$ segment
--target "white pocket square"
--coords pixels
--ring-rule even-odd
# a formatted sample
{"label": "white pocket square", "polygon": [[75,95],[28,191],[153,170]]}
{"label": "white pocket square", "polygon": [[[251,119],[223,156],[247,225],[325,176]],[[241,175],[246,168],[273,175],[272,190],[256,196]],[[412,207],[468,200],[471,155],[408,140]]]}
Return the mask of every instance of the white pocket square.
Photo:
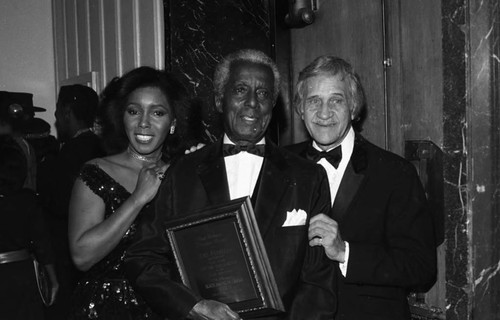
{"label": "white pocket square", "polygon": [[300,209],[298,210],[294,209],[290,212],[287,212],[287,215],[286,220],[281,227],[298,226],[304,225],[306,224],[307,214],[304,210]]}

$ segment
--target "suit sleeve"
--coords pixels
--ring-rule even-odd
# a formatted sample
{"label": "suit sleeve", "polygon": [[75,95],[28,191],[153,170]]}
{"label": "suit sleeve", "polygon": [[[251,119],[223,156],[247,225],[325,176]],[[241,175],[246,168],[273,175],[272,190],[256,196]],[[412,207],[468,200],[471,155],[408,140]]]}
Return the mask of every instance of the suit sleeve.
{"label": "suit sleeve", "polygon": [[188,288],[181,283],[180,278],[166,234],[166,222],[172,209],[171,200],[172,191],[171,187],[173,182],[169,174],[161,187],[155,200],[142,211],[135,240],[126,252],[125,263],[126,274],[135,289],[144,299],[154,312],[169,319],[184,319],[192,308],[201,298],[197,296]]}
{"label": "suit sleeve", "polygon": [[[305,245],[307,246],[299,284],[289,313],[287,319],[332,320],[336,311],[337,299],[337,283],[336,279],[338,271],[338,264],[331,261],[327,258],[322,247],[310,247],[306,239]],[[310,212],[310,217],[320,213],[330,215],[330,211],[331,205],[329,188],[327,178],[323,168],[318,165],[318,173],[314,179],[312,197]]]}
{"label": "suit sleeve", "polygon": [[426,290],[434,283],[437,271],[436,261],[435,236],[433,221],[422,186],[416,172],[409,163],[397,173],[388,195],[383,196],[388,198],[385,203],[385,218],[382,242],[362,242],[350,241],[350,253],[345,283],[376,285],[381,286],[393,286],[414,289],[422,289]]}

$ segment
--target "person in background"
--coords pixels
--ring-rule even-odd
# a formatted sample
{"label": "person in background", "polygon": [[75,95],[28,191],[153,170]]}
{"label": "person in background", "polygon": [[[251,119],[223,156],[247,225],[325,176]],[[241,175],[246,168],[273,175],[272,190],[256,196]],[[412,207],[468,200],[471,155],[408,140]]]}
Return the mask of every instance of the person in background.
{"label": "person in background", "polygon": [[364,96],[361,84],[351,65],[342,59],[331,56],[320,56],[301,71],[298,78],[297,91],[294,102],[296,110],[303,120],[312,140],[288,147],[292,151],[323,166],[327,172],[332,202],[332,217],[322,214],[312,217],[309,227],[310,246],[322,248],[330,260],[339,263],[338,313],[335,319],[372,319],[397,320],[410,319],[407,295],[410,289],[429,288],[435,280],[437,269],[433,222],[422,185],[413,165],[404,159],[370,143],[352,128],[357,120],[364,104]]}
{"label": "person in background", "polygon": [[38,176],[41,170],[40,166],[47,162],[53,161],[56,157],[59,151],[60,146],[55,136],[51,135],[51,128],[49,123],[42,119],[35,117],[26,122],[23,126],[22,131],[23,136],[35,150],[37,169],[37,184],[39,181]]}
{"label": "person in background", "polygon": [[33,106],[33,97],[32,93],[0,91],[0,134],[7,134],[12,136],[22,149],[27,159],[27,172],[26,179],[24,183],[25,187],[36,191],[37,181],[36,182],[37,172],[37,164],[35,150],[23,136],[23,130],[28,122],[35,117],[34,116],[35,112],[41,112],[46,110],[44,108]]}
{"label": "person in background", "polygon": [[44,307],[37,286],[32,258],[30,251],[35,255],[40,264],[45,266],[50,284],[51,294],[49,303],[53,302],[58,290],[58,283],[53,264],[53,254],[50,246],[50,242],[35,192],[23,187],[27,171],[27,162],[24,154],[16,141],[8,135],[0,135],[0,220],[0,270],[0,318],[11,320],[37,320],[44,319]]}
{"label": "person in background", "polygon": [[[56,137],[50,134],[51,130],[50,124],[44,120],[39,118],[31,118],[23,127],[23,136],[35,150],[37,170],[37,175],[36,179],[37,185],[36,190],[43,193],[47,191],[47,187],[44,183],[50,182],[52,178],[52,173],[53,169],[52,166],[59,152],[60,147]],[[43,214],[46,218],[46,213]]]}
{"label": "person in background", "polygon": [[110,155],[105,157],[91,160],[83,166],[73,188],[70,204],[69,239],[72,258],[77,267],[85,273],[75,289],[69,319],[156,319],[156,317],[132,288],[124,275],[123,260],[129,245],[134,238],[137,224],[144,214],[142,210],[155,196],[172,157],[183,150],[176,133],[176,115],[186,102],[186,92],[180,82],[169,73],[148,67],[141,67],[130,71],[121,77],[111,81],[102,93],[101,109],[103,113],[102,122],[102,134]]}
{"label": "person in background", "polygon": [[79,271],[75,267],[70,256],[68,241],[68,212],[71,189],[81,167],[85,162],[97,157],[103,156],[104,152],[100,138],[91,131],[96,117],[98,105],[98,95],[92,88],[81,85],[69,85],[60,87],[55,114],[58,139],[62,146],[57,156],[44,164],[43,172],[39,175],[42,180],[38,182],[40,196],[41,196],[47,223],[51,233],[56,256],[56,268],[60,281],[60,292],[53,306],[47,308],[47,317],[56,320],[67,318],[69,300],[80,275]]}
{"label": "person in background", "polygon": [[178,159],[171,167],[154,203],[144,213],[144,219],[139,225],[136,241],[127,249],[126,266],[128,277],[153,310],[168,319],[240,319],[239,315],[223,303],[203,298],[181,283],[178,271],[171,261],[172,252],[166,236],[165,225],[169,220],[181,217],[213,205],[218,205],[250,195],[259,228],[286,312],[261,319],[332,319],[336,308],[334,281],[335,269],[328,262],[320,248],[310,248],[307,243],[307,228],[310,218],[321,212],[329,212],[330,202],[326,177],[323,169],[285,150],[279,148],[265,137],[280,89],[280,77],[275,63],[264,53],[254,50],[241,50],[226,56],[216,68],[214,79],[217,110],[223,115],[225,135],[216,142]]}

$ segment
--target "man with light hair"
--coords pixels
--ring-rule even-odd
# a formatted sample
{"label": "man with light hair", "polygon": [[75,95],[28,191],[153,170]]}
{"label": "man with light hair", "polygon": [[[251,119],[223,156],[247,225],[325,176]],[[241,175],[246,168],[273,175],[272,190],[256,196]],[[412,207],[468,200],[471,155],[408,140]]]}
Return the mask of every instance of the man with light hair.
{"label": "man with light hair", "polygon": [[428,206],[425,194],[414,166],[404,159],[370,143],[352,128],[357,121],[364,104],[364,95],[360,81],[350,64],[340,58],[331,56],[320,56],[299,73],[295,105],[296,110],[303,120],[312,140],[288,147],[294,152],[324,167],[327,173],[332,204],[332,217],[322,214],[312,217],[309,227],[309,238],[311,247],[322,248],[333,264],[339,263],[338,284],[338,313],[335,319],[403,320],[411,318],[406,294],[411,289],[431,288],[436,276],[436,255],[433,222]]}

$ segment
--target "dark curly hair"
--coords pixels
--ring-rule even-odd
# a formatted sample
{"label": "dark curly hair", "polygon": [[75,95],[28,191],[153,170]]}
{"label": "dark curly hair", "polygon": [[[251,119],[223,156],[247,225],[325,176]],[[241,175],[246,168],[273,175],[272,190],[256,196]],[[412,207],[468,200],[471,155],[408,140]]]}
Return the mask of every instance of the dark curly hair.
{"label": "dark curly hair", "polygon": [[24,184],[27,174],[27,160],[19,144],[9,135],[0,135],[0,193],[2,194],[20,189]]}
{"label": "dark curly hair", "polygon": [[[159,70],[149,67],[139,67],[128,72],[120,77],[116,77],[109,82],[100,95],[99,116],[102,129],[102,136],[105,148],[109,154],[115,154],[124,151],[127,147],[129,143],[125,130],[123,120],[127,99],[132,92],[140,88],[151,87],[160,89],[166,97],[176,120],[182,110],[188,103],[188,97],[186,89],[176,77],[167,71]],[[181,143],[183,131],[182,124],[177,121],[176,132],[168,135],[163,145],[163,153],[165,158],[169,159],[181,152],[185,146]]]}

